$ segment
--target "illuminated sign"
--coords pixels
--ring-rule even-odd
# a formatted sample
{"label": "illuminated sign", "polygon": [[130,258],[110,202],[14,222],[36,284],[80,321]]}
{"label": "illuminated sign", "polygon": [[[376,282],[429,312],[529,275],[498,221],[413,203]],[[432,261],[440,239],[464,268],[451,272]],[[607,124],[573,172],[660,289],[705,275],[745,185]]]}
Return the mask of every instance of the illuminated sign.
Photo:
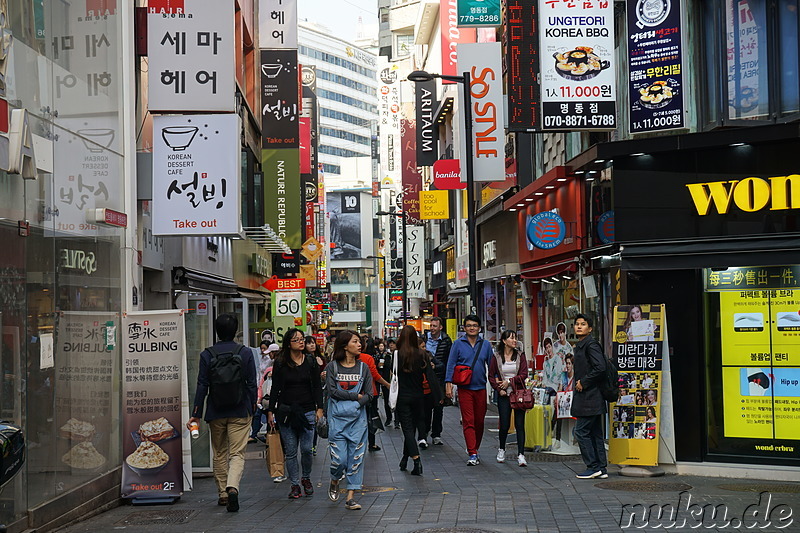
{"label": "illuminated sign", "polygon": [[740,180],[734,180],[704,183],[687,184],[690,193],[696,209],[699,215],[703,216],[709,213],[712,203],[719,214],[727,214],[733,203],[741,210],[747,212],[754,212],[766,208],[770,203],[770,210],[777,210],[796,209],[800,208],[800,175],[795,175],[772,177],[767,180],[754,177],[750,177]]}

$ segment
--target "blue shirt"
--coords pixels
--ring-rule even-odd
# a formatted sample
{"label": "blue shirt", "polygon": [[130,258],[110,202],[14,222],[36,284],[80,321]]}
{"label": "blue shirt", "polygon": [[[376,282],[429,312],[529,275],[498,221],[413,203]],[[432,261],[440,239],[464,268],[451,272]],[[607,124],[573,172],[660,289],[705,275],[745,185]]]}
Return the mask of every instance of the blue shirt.
{"label": "blue shirt", "polygon": [[442,337],[441,332],[438,338],[434,339],[429,333],[426,343],[426,348],[430,353],[435,355],[437,352],[438,346],[441,341]]}
{"label": "blue shirt", "polygon": [[452,382],[452,378],[455,366],[460,365],[470,366],[475,358],[476,352],[480,348],[480,352],[475,362],[472,374],[472,379],[469,385],[462,387],[471,390],[480,390],[486,388],[487,378],[487,369],[492,353],[491,343],[479,336],[474,346],[470,344],[465,335],[453,342],[448,361],[445,382]]}

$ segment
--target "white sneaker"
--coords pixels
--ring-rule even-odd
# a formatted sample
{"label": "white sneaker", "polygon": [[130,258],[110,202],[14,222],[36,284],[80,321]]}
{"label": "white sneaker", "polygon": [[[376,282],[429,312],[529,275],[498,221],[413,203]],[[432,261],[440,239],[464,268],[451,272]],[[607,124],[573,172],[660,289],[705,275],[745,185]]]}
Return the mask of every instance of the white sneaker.
{"label": "white sneaker", "polygon": [[420,439],[418,442],[418,444],[419,448],[423,449],[423,450],[428,448],[428,444],[426,440],[424,439]]}
{"label": "white sneaker", "polygon": [[434,437],[433,440],[433,444],[436,445],[444,445],[444,443],[441,437]]}
{"label": "white sneaker", "polygon": [[280,483],[286,480],[287,478],[284,476],[278,476],[273,478],[273,482],[276,483]]}
{"label": "white sneaker", "polygon": [[527,463],[524,454],[519,454],[518,457],[518,466],[521,467],[527,467]]}
{"label": "white sneaker", "polygon": [[497,455],[496,459],[498,463],[503,463],[505,460],[505,450],[503,449],[498,449]]}

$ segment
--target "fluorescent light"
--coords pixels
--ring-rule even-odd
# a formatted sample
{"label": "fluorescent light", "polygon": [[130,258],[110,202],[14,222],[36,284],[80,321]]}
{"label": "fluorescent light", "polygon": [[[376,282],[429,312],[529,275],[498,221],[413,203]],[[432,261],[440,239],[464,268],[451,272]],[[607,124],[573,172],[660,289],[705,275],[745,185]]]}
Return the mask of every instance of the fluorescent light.
{"label": "fluorescent light", "polygon": [[594,178],[591,177],[587,177],[586,180],[588,182],[594,181]]}
{"label": "fluorescent light", "polygon": [[511,212],[515,212],[518,210],[514,208],[510,208],[509,211]]}
{"label": "fluorescent light", "polygon": [[542,192],[536,192],[535,195],[540,196],[545,194]]}
{"label": "fluorescent light", "polygon": [[524,207],[524,204],[523,203],[519,203],[515,205],[518,207]]}
{"label": "fluorescent light", "polygon": [[636,152],[638,153],[633,153],[629,155],[632,156],[634,157],[637,156],[642,156],[647,155],[643,152]]}
{"label": "fluorescent light", "polygon": [[581,175],[585,173],[585,171],[583,170],[579,170],[574,172],[575,175]]}
{"label": "fluorescent light", "polygon": [[728,145],[731,147],[745,146],[748,143],[740,142],[738,143],[734,143]]}
{"label": "fluorescent light", "polygon": [[568,181],[567,178],[558,178],[557,181],[560,182],[564,182]]}
{"label": "fluorescent light", "polygon": [[556,187],[552,185],[549,185],[544,188],[549,189],[553,189]]}
{"label": "fluorescent light", "polygon": [[526,201],[528,202],[532,202],[535,200],[532,198],[527,198]]}
{"label": "fluorescent light", "polygon": [[605,160],[603,159],[598,159],[593,162],[599,164],[601,163],[605,163]]}

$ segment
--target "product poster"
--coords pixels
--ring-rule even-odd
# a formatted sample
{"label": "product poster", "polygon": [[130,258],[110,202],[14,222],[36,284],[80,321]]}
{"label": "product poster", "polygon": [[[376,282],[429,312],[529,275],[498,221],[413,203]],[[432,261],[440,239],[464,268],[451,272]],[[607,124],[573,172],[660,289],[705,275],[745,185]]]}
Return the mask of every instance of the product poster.
{"label": "product poster", "polygon": [[179,498],[183,491],[183,440],[188,439],[185,423],[188,419],[188,392],[186,388],[186,354],[184,318],[181,310],[130,313],[124,317],[121,330],[123,367],[122,373],[123,423],[122,439],[123,461],[121,489],[123,498],[148,499]]}
{"label": "product poster", "polygon": [[619,369],[620,388],[618,400],[610,404],[611,422],[611,433],[609,441],[609,463],[625,465],[658,465],[659,427],[661,423],[661,411],[662,359],[668,352],[665,332],[664,305],[660,304],[616,305],[614,312],[612,351]]}

